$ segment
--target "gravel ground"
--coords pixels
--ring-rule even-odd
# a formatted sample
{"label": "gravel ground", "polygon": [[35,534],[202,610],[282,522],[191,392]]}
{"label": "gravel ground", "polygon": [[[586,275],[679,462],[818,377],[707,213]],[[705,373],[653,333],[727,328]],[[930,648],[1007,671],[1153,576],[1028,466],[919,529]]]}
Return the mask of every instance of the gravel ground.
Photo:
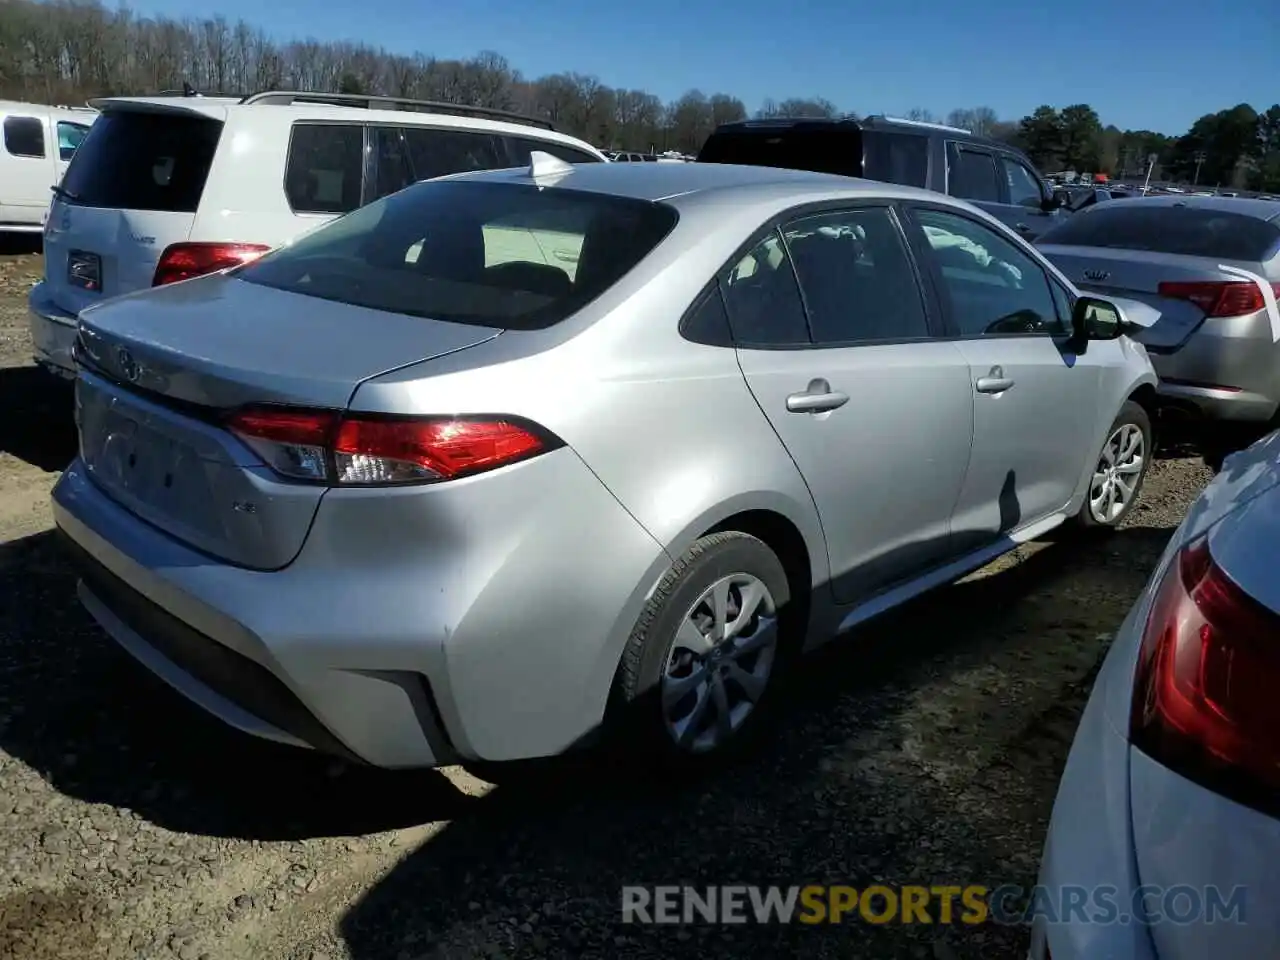
{"label": "gravel ground", "polygon": [[244,738],[189,706],[116,649],[77,606],[72,579],[51,541],[47,492],[74,451],[68,391],[51,387],[30,366],[23,295],[40,269],[38,256],[12,244],[0,252],[0,592],[0,956],[12,959],[411,960],[471,957],[700,957],[710,953],[829,957],[1018,958],[1025,949],[1025,931],[1014,928],[847,924],[840,927],[640,928],[619,923],[619,886],[628,883],[1032,883],[1056,781],[1099,659],[1187,504],[1208,478],[1200,461],[1170,453],[1152,468],[1142,505],[1122,532],[1103,544],[1033,544],[808,660],[794,685],[783,731],[750,760],[703,783],[676,788],[630,782],[599,772],[562,777],[547,791],[492,788],[456,769],[407,775],[373,774]]}

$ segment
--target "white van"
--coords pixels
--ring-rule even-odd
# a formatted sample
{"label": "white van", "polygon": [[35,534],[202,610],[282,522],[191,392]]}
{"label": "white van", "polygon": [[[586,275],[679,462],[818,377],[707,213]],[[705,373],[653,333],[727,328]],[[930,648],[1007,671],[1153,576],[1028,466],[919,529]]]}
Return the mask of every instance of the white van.
{"label": "white van", "polygon": [[44,277],[28,297],[35,362],[56,375],[75,377],[72,352],[78,312],[107,298],[232,267],[339,216],[420,180],[472,170],[528,166],[532,150],[544,152],[571,163],[606,162],[603,153],[585,142],[552,130],[546,121],[488,108],[386,97],[273,91],[238,99],[193,94],[94,100],[101,114],[55,193],[44,235]]}
{"label": "white van", "polygon": [[50,189],[59,183],[80,143],[86,136],[97,115],[93,109],[62,107],[0,100],[0,232],[38,233],[42,230],[51,199]]}

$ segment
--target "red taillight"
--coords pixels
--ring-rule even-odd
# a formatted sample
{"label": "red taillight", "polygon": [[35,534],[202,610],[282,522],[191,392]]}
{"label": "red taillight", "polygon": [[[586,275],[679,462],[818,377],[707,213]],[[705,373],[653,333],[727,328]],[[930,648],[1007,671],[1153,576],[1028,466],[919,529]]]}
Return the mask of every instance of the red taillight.
{"label": "red taillight", "polygon": [[344,416],[331,412],[261,406],[238,411],[229,417],[226,425],[277,472],[287,477],[347,485],[375,485],[441,481],[478,473],[523,460],[558,446],[560,441],[535,426],[508,418],[404,418]]}
{"label": "red taillight", "polygon": [[172,244],[164,250],[157,265],[153,279],[153,286],[164,285],[204,275],[246,263],[259,257],[269,251],[270,247],[261,244],[237,243],[192,242]]}
{"label": "red taillight", "polygon": [[[1265,303],[1262,290],[1252,281],[1169,281],[1158,284],[1158,293],[1162,296],[1190,301],[1198,306],[1211,318],[1224,318],[1244,315],[1264,309]],[[1280,296],[1280,284],[1274,284],[1273,288]]]}
{"label": "red taillight", "polygon": [[1131,738],[1140,749],[1187,777],[1250,805],[1272,805],[1280,788],[1280,624],[1280,617],[1241,590],[1215,563],[1203,538],[1184,548],[1169,567],[1160,583],[1146,624],[1139,661],[1131,720]]}

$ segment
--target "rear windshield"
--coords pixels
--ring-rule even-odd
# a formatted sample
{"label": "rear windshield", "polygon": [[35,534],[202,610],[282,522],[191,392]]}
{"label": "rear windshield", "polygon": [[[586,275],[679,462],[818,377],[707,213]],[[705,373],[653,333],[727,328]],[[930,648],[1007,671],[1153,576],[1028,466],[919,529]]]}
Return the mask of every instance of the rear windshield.
{"label": "rear windshield", "polygon": [[241,279],[277,289],[368,308],[454,322],[524,330],[546,328],[571,315],[609,288],[657,246],[676,224],[676,210],[665,205],[604,195],[515,184],[429,180],[370,204],[235,272]]}
{"label": "rear windshield", "polygon": [[752,128],[716,132],[709,139],[698,156],[698,161],[787,168],[867,178],[884,182],[920,187],[927,186],[929,140],[923,136],[874,130],[861,130],[851,124],[841,126]]}
{"label": "rear windshield", "polygon": [[109,110],[99,117],[78,147],[62,184],[67,199],[83,205],[119,209],[194,213],[197,209],[224,124],[219,121],[195,115]]}
{"label": "rear windshield", "polygon": [[1069,216],[1042,234],[1036,243],[1055,245],[1129,249],[1162,253],[1258,262],[1268,259],[1280,241],[1280,225],[1246,215],[1208,208],[1146,203],[1136,199],[1126,203],[1099,205]]}

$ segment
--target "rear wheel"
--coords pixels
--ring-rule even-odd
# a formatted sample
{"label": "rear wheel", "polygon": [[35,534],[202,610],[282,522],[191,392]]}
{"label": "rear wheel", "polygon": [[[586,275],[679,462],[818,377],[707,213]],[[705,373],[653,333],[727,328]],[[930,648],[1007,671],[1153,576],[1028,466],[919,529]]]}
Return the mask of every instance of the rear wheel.
{"label": "rear wheel", "polygon": [[721,532],[699,539],[667,573],[644,610],[627,644],[619,670],[614,717],[629,746],[668,766],[701,768],[740,751],[766,725],[780,677],[794,652],[790,590],[785,570],[774,552],[758,538],[739,532]]}
{"label": "rear wheel", "polygon": [[1084,529],[1101,531],[1115,529],[1130,513],[1137,502],[1153,450],[1151,422],[1145,409],[1134,401],[1126,401],[1112,425],[1098,457],[1091,477],[1088,491],[1075,521]]}

